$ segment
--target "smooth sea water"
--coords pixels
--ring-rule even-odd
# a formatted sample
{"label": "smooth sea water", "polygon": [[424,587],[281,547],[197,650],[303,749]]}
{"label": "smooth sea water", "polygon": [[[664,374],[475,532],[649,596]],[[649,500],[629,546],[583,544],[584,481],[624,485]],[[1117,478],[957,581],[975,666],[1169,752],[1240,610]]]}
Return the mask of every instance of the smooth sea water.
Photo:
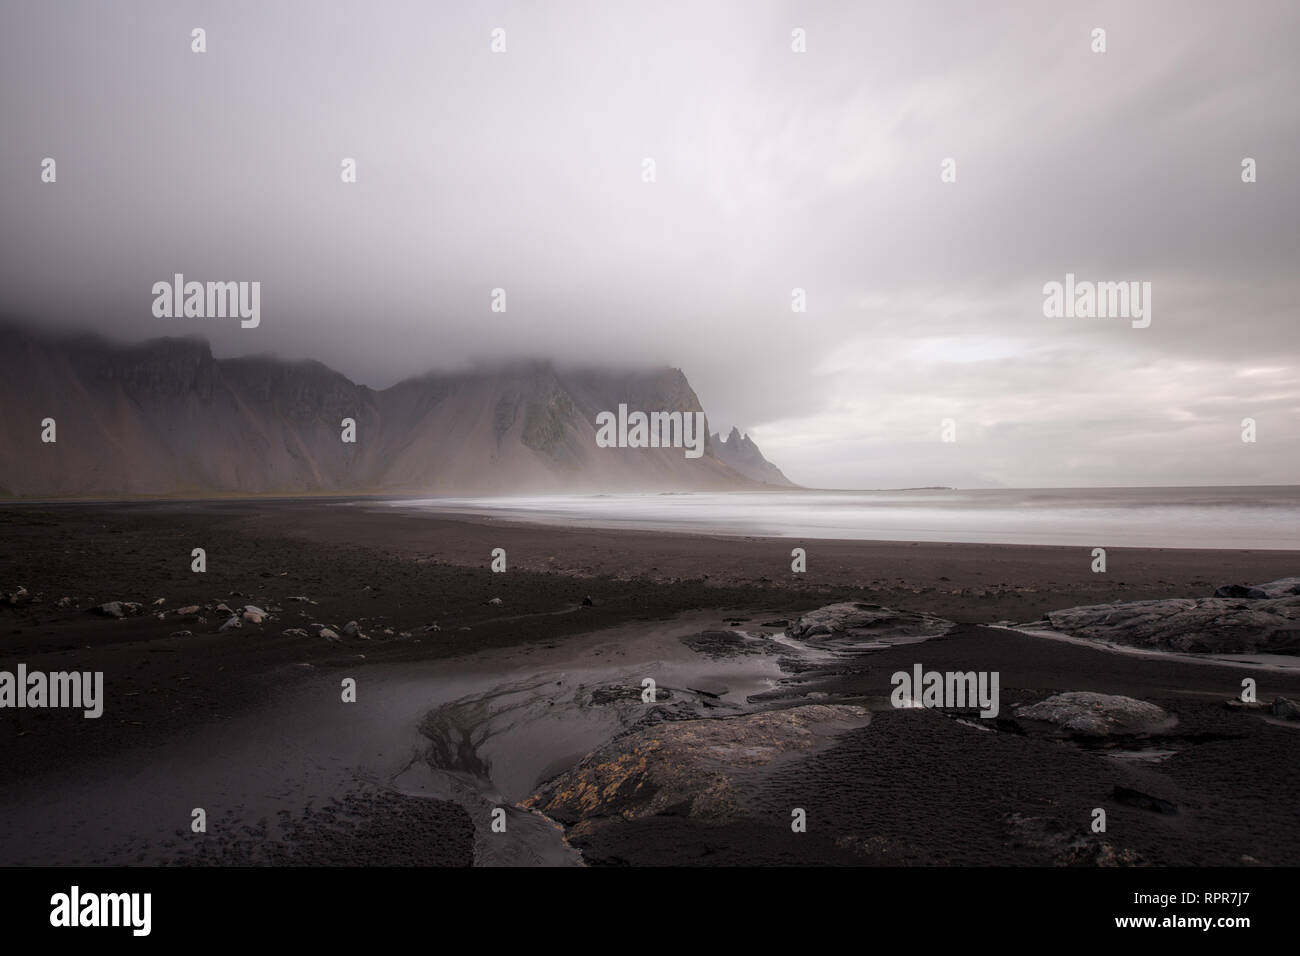
{"label": "smooth sea water", "polygon": [[571,527],[670,531],[737,536],[770,536],[803,539],[837,539],[1178,548],[1263,549],[1300,550],[1300,486],[1263,487],[945,490],[935,489],[858,492],[690,493],[581,495],[425,499],[394,501],[389,505]]}

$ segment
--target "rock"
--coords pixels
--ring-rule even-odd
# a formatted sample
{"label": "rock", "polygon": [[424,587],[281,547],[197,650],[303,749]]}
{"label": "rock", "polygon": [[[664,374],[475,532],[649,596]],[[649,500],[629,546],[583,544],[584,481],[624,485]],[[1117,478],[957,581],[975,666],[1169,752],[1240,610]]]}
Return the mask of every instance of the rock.
{"label": "rock", "polygon": [[159,597],[152,602],[152,607],[163,607],[166,603],[166,599],[163,597]]}
{"label": "rock", "polygon": [[1293,720],[1300,720],[1300,705],[1284,697],[1277,697],[1274,701],[1271,707],[1271,713],[1275,716]]}
{"label": "rock", "polygon": [[1242,701],[1239,697],[1227,699],[1224,703],[1225,707],[1232,710],[1252,710],[1261,709],[1265,706],[1260,702],[1256,701],[1248,702]]}
{"label": "rock", "polygon": [[1055,695],[1035,704],[1017,708],[1014,713],[1015,721],[1030,720],[1051,724],[1063,731],[1082,736],[1097,737],[1116,735],[1148,735],[1165,733],[1177,725],[1177,718],[1155,705],[1128,697],[1087,692],[1068,692]]}
{"label": "rock", "polygon": [[198,615],[201,610],[200,606],[196,605],[190,605],[178,609],[175,613],[179,616],[184,617],[194,617]]}
{"label": "rock", "polygon": [[174,637],[188,637],[192,636],[192,632],[188,630],[180,630],[172,632],[169,636]]}
{"label": "rock", "polygon": [[224,603],[218,603],[215,608],[215,611],[228,614],[232,614],[234,613],[232,609]]}
{"label": "rock", "polygon": [[1216,598],[1225,598],[1240,599],[1247,598],[1251,595],[1252,588],[1241,585],[1225,585],[1216,589],[1213,596]]}
{"label": "rock", "polygon": [[294,627],[286,629],[282,632],[285,636],[296,637],[308,637],[310,636],[307,631],[301,628]]}
{"label": "rock", "polygon": [[241,617],[244,622],[255,624],[262,624],[267,616],[266,612],[254,607],[250,606],[245,608],[242,613]]}
{"label": "rock", "polygon": [[590,595],[585,595],[581,602],[583,606],[593,606],[594,602]]}
{"label": "rock", "polygon": [[1117,802],[1140,809],[1165,814],[1179,814],[1179,808],[1174,802],[1134,789],[1117,784],[1113,786],[1112,796]]}
{"label": "rock", "polygon": [[500,597],[494,597],[485,603],[494,606],[500,606],[504,603]]}
{"label": "rock", "polygon": [[1300,596],[1300,577],[1289,577],[1252,587],[1248,593],[1248,598],[1274,600],[1294,596]]}
{"label": "rock", "polygon": [[423,628],[422,630],[427,633],[437,632],[441,630],[438,624],[434,623]]}
{"label": "rock", "polygon": [[242,627],[242,623],[239,617],[233,615],[228,618],[226,622],[219,627],[219,632],[231,629],[237,629]]}
{"label": "rock", "polygon": [[787,628],[788,636],[803,641],[843,638],[890,643],[908,643],[942,635],[952,628],[953,623],[924,612],[897,611],[880,605],[857,602],[846,602],[826,606],[802,616]]}
{"label": "rock", "polygon": [[17,590],[7,595],[5,603],[15,606],[26,603],[31,599],[28,591],[24,586],[19,586]]}
{"label": "rock", "polygon": [[1229,654],[1267,653],[1300,655],[1300,578],[1288,578],[1251,588],[1246,596],[1153,600],[1085,606],[1049,612],[1037,625],[1088,640],[1155,649],[1194,653]]}
{"label": "rock", "polygon": [[[553,779],[521,804],[527,808],[540,810],[565,825],[576,826],[575,835],[630,820],[672,814],[714,825],[725,825],[743,817],[755,769],[797,753],[808,754],[831,744],[839,733],[869,724],[871,712],[860,706],[814,704],[736,717],[669,721],[629,733],[589,754],[579,765]],[[620,697],[635,692],[624,687]]]}
{"label": "rock", "polygon": [[339,635],[333,630],[327,627],[323,627],[319,632],[319,636],[331,641],[339,641],[340,639]]}
{"label": "rock", "polygon": [[318,603],[305,596],[300,595],[298,596],[289,596],[286,600],[290,602],[308,603],[314,605]]}
{"label": "rock", "polygon": [[62,596],[55,603],[56,607],[65,608],[72,606],[74,602],[72,598],[67,596]]}
{"label": "rock", "polygon": [[90,612],[103,616],[118,619],[128,616],[139,614],[142,608],[141,604],[134,602],[111,601],[89,609]]}
{"label": "rock", "polygon": [[358,622],[354,620],[348,622],[344,627],[342,632],[344,636],[364,640],[370,640],[370,637],[360,630]]}
{"label": "rock", "polygon": [[715,660],[738,657],[744,655],[770,653],[769,646],[757,642],[734,630],[707,630],[682,637],[681,641],[695,652],[703,654]]}

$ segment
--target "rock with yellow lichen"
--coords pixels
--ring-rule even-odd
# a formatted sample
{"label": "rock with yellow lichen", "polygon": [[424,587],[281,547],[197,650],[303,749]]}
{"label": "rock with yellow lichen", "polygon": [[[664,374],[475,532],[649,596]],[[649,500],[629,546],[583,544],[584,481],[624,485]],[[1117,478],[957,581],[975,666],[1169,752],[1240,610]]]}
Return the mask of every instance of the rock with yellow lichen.
{"label": "rock with yellow lichen", "polygon": [[595,751],[576,767],[549,782],[524,803],[567,826],[573,836],[605,823],[657,815],[687,816],[706,823],[726,824],[744,811],[744,784],[736,778],[754,769],[814,751],[829,743],[838,732],[869,723],[870,712],[859,706],[815,704],[736,717],[674,721],[636,730]]}

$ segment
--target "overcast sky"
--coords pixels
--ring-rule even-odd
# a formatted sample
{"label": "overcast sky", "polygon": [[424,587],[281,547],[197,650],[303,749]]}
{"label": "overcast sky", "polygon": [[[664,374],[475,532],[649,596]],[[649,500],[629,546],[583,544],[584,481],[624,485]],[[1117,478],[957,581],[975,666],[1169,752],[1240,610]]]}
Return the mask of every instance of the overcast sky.
{"label": "overcast sky", "polygon": [[[1300,3],[1169,3],[559,2],[5,2],[0,8],[0,309],[12,316],[92,327],[122,339],[201,333],[221,356],[265,352],[318,359],[375,388],[425,370],[528,355],[595,364],[664,363],[684,369],[716,428],[742,427],[795,482],[822,487],[1295,483],[1300,472],[1300,56]],[[242,330],[237,320],[155,319],[151,286],[179,271],[189,279],[262,281],[261,326]],[[1152,282],[1152,325],[1140,330],[1123,318],[1044,318],[1042,286],[1070,272],[1082,279]],[[358,183],[340,182],[342,158],[356,158]],[[57,183],[40,182],[42,158],[57,160]],[[192,28],[206,29],[207,53],[191,53]],[[1242,158],[1256,159],[1258,183],[1242,183]],[[489,311],[495,287],[507,290],[507,313]],[[940,162],[955,158],[957,182],[940,182]],[[1257,443],[1240,441],[1245,417],[1257,420]],[[793,288],[806,289],[807,312],[791,312]],[[1106,29],[1106,53],[1092,52],[1095,27]],[[942,419],[955,421],[956,442],[941,442]],[[806,31],[806,53],[791,50],[794,29]],[[505,30],[505,53],[490,50],[496,27]],[[654,159],[656,182],[643,182],[643,159]]]}

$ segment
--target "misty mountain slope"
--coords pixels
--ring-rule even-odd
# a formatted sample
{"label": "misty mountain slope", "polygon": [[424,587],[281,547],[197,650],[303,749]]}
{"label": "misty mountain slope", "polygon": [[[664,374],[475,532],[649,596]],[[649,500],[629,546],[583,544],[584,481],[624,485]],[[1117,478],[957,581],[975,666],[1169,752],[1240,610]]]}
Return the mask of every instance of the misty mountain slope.
{"label": "misty mountain slope", "polygon": [[[0,471],[0,487],[12,494],[180,494],[210,492],[255,493],[344,489],[359,472],[357,447],[339,441],[341,409],[360,419],[376,417],[372,394],[316,363],[282,363],[266,359],[215,361],[205,343],[192,339],[162,339],[136,346],[117,346],[88,337],[60,341],[7,334],[1,390],[11,412],[0,433],[6,452]],[[48,416],[56,420],[57,442],[41,442],[39,422]]]}
{"label": "misty mountain slope", "polygon": [[[382,492],[424,494],[645,490],[754,489],[758,482],[789,484],[754,448],[736,465],[715,455],[716,441],[703,430],[704,456],[689,460],[681,448],[599,448],[596,443],[596,416],[626,403],[630,410],[702,412],[698,398],[680,370],[559,372],[547,362],[417,377],[376,392],[317,362],[255,357],[217,360],[200,338],[168,338],[121,346],[93,336],[46,335],[28,328],[1,329],[0,388],[7,414],[0,420],[0,493],[19,496],[261,494]],[[40,422],[49,416],[57,422],[57,442],[42,443]],[[341,441],[341,421],[355,419],[357,442]]]}
{"label": "misty mountain slope", "polygon": [[678,370],[649,373],[558,372],[546,363],[506,369],[417,379],[398,384],[382,393],[386,419],[378,439],[386,464],[375,483],[390,490],[454,490],[472,487],[489,493],[522,489],[538,491],[724,488],[747,484],[744,478],[707,454],[697,460],[686,459],[682,449],[598,448],[595,420],[600,411],[616,411],[620,402],[642,409],[703,411]]}

